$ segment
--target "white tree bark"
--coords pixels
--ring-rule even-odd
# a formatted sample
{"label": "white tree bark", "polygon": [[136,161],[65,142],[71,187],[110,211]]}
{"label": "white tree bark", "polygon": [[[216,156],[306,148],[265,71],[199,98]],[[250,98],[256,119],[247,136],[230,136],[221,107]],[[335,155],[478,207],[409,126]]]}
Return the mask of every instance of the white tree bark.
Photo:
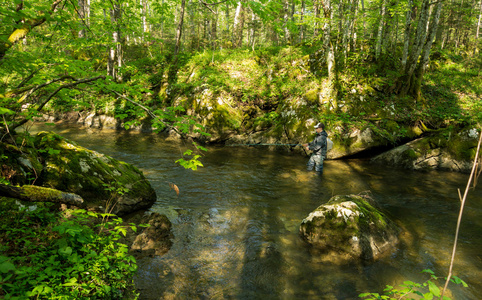
{"label": "white tree bark", "polygon": [[381,52],[383,35],[384,23],[385,23],[386,7],[386,0],[382,0],[381,12],[379,13],[381,14],[378,27],[377,34],[377,38],[375,54],[376,59],[378,60],[380,56]]}
{"label": "white tree bark", "polygon": [[424,45],[422,52],[422,56],[420,62],[420,66],[422,69],[422,76],[425,71],[427,64],[429,60],[429,56],[435,37],[437,31],[441,13],[443,1],[438,1],[434,10],[431,22],[430,21],[427,37],[427,39]]}
{"label": "white tree bark", "polygon": [[234,32],[233,37],[233,42],[232,42],[234,47],[237,48],[242,46],[243,39],[244,21],[244,7],[241,1],[237,2],[237,7],[235,12],[235,16],[233,24],[233,28]]}
{"label": "white tree bark", "polygon": [[113,46],[110,47],[109,52],[107,70],[108,75],[115,79],[119,79],[117,70],[122,66],[122,54],[121,31],[120,19],[121,17],[121,10],[120,1],[118,0],[113,2],[113,6],[110,12],[111,22],[113,26],[112,38]]}
{"label": "white tree bark", "polygon": [[289,2],[288,0],[284,0],[283,3],[283,10],[284,8],[283,17],[283,22],[284,38],[285,42],[289,42],[291,39],[291,35],[288,27],[289,17]]}
{"label": "white tree bark", "polygon": [[478,1],[480,2],[479,6],[480,6],[479,10],[478,23],[477,21],[476,36],[475,35],[476,42],[475,40],[474,54],[478,52],[478,48],[479,38],[480,30],[482,22],[482,0]]}
{"label": "white tree bark", "polygon": [[88,27],[90,23],[90,0],[78,0],[78,15],[80,19],[80,25],[82,28],[78,33],[78,38],[82,38],[86,37],[86,31],[85,27]]}
{"label": "white tree bark", "polygon": [[304,39],[304,23],[303,25],[305,12],[306,7],[305,4],[305,0],[301,0],[301,4],[300,19],[300,25],[299,29],[300,33],[299,35],[300,43],[303,43]]}

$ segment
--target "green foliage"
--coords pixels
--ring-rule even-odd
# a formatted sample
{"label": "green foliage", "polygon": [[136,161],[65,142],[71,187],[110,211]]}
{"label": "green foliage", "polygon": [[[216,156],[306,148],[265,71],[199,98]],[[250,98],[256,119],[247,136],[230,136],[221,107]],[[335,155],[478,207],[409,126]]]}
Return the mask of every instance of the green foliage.
{"label": "green foliage", "polygon": [[203,167],[203,165],[198,159],[202,156],[198,155],[193,155],[193,151],[192,150],[188,150],[183,153],[183,156],[187,158],[186,159],[182,158],[177,160],[176,163],[178,163],[182,166],[187,169],[197,170],[198,165],[199,166]]}
{"label": "green foliage", "polygon": [[[437,281],[442,278],[435,276],[433,270],[426,269],[421,272],[430,274],[430,279],[422,283],[418,283],[411,281],[406,281],[397,288],[387,285],[383,294],[375,293],[363,293],[359,295],[359,297],[367,300],[384,299],[405,299],[410,300],[419,298],[428,300],[433,299],[438,299],[441,297],[442,289],[437,285]],[[451,282],[457,284],[461,284],[465,287],[468,286],[463,280],[456,276],[451,276]],[[444,295],[442,299],[446,300],[452,299]]]}
{"label": "green foliage", "polygon": [[31,297],[46,299],[124,299],[137,297],[133,292],[133,277],[137,268],[135,260],[128,252],[127,246],[118,242],[133,225],[125,226],[121,225],[121,219],[108,214],[99,214],[82,210],[69,211],[62,216],[46,207],[42,206],[35,209],[1,210],[0,237],[1,244],[0,261],[0,295],[6,299],[20,299]]}

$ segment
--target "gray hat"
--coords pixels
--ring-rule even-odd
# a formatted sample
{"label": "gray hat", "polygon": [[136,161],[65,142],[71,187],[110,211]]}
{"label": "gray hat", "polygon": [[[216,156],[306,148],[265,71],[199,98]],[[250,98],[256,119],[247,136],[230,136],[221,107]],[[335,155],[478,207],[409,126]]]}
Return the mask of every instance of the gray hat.
{"label": "gray hat", "polygon": [[316,124],[314,127],[315,129],[320,128],[324,129],[324,127],[325,127],[323,123],[319,122],[321,123]]}

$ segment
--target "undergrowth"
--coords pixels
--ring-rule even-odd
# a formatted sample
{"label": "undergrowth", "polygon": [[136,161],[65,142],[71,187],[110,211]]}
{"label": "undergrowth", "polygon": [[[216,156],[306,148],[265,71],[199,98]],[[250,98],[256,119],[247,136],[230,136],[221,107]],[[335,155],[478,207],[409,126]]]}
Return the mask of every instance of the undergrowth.
{"label": "undergrowth", "polygon": [[[127,227],[121,225],[122,220],[114,215],[93,213],[82,210],[67,211],[62,213],[52,210],[48,204],[33,208],[23,207],[19,209],[3,207],[0,213],[0,299],[24,299],[28,298],[43,299],[134,299],[138,296],[134,292],[133,276],[138,268],[133,256],[129,255],[127,246],[119,242],[120,237],[126,234]],[[129,227],[136,228],[132,223]]]}

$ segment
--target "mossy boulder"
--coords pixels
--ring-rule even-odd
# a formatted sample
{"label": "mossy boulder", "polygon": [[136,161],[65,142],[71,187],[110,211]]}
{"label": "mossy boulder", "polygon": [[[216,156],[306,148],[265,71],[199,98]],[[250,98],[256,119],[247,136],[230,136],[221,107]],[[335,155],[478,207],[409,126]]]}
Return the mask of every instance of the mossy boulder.
{"label": "mossy boulder", "polygon": [[408,169],[419,170],[429,170],[433,169],[454,171],[467,173],[471,170],[477,147],[478,137],[478,130],[474,128],[467,128],[461,131],[447,130],[433,132],[428,136],[417,139],[377,156],[372,159],[372,162],[387,165],[401,166]]}
{"label": "mossy boulder", "polygon": [[39,160],[37,151],[34,148],[24,145],[24,141],[20,139],[19,141],[13,142],[14,141],[6,142],[0,142],[0,176],[5,180],[15,185],[31,184],[41,172],[43,167]]}
{"label": "mossy boulder", "polygon": [[134,166],[80,146],[52,132],[41,132],[35,137],[34,144],[39,153],[44,166],[38,178],[37,184],[67,192],[78,194],[86,201],[87,205],[101,206],[109,212],[121,215],[150,207],[156,200],[155,192],[140,170]]}
{"label": "mossy boulder", "polygon": [[356,259],[361,259],[365,261],[373,261],[390,254],[396,250],[400,228],[381,211],[371,197],[364,195],[338,195],[330,199],[327,203],[320,206],[312,212],[302,222],[300,228],[300,236],[329,261],[336,262],[344,262]]}

